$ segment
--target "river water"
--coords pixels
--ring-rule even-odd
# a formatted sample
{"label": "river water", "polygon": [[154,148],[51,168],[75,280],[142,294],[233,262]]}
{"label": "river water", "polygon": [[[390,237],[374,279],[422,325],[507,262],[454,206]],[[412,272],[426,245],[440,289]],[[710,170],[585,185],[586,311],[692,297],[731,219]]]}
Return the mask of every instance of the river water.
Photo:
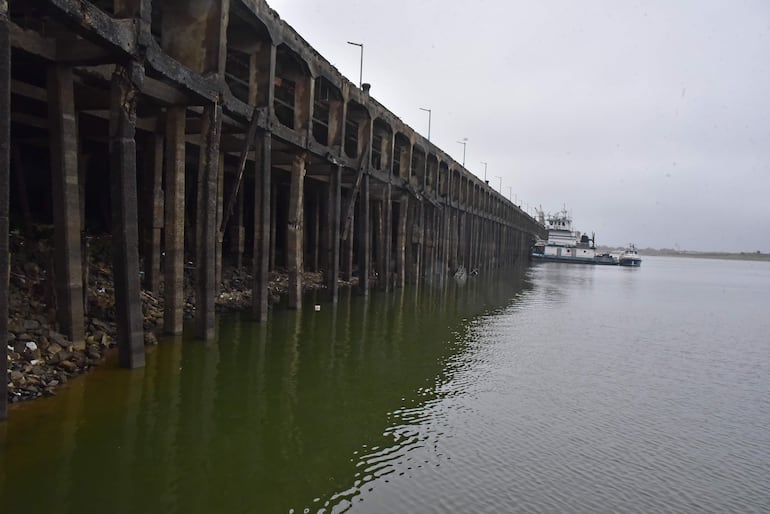
{"label": "river water", "polygon": [[189,340],[164,340],[149,353],[145,370],[118,370],[114,361],[71,383],[55,397],[13,407],[10,421],[0,425],[0,503],[3,512],[228,513],[379,512],[770,512],[770,263],[646,257],[641,269],[544,264],[488,280],[473,277],[463,286],[370,294],[368,300],[345,292],[337,307],[309,296],[301,313],[277,310],[265,326],[235,317],[221,318],[216,345]]}

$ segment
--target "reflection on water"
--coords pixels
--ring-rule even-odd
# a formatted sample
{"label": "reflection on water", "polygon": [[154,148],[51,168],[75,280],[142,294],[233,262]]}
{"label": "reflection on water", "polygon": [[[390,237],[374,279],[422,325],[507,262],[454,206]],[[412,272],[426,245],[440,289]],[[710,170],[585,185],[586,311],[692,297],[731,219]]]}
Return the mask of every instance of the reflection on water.
{"label": "reflection on water", "polygon": [[320,313],[311,308],[319,300],[310,296],[302,312],[276,311],[267,325],[233,317],[220,320],[217,344],[171,338],[149,350],[146,369],[122,371],[112,362],[86,377],[74,381],[56,397],[13,408],[10,423],[0,425],[0,495],[6,512],[280,512],[310,510],[340,511],[352,505],[373,480],[386,479],[413,448],[427,444],[427,435],[415,429],[430,404],[453,392],[446,387],[468,343],[466,336],[473,318],[507,303],[530,284],[518,271],[502,281],[471,280],[462,288],[404,290],[362,298],[349,291],[341,292],[339,305],[322,304]]}
{"label": "reflection on water", "polygon": [[220,321],[217,345],[170,339],[150,351],[145,370],[127,372],[109,365],[73,383],[56,398],[14,407],[10,423],[0,424],[0,495],[3,512],[459,512],[766,512],[770,490],[770,323],[767,311],[770,265],[649,257],[640,269],[543,264],[494,281],[471,277],[463,287],[409,289],[362,298],[346,290],[335,308],[311,295],[303,312],[276,311],[267,325],[229,317]]}

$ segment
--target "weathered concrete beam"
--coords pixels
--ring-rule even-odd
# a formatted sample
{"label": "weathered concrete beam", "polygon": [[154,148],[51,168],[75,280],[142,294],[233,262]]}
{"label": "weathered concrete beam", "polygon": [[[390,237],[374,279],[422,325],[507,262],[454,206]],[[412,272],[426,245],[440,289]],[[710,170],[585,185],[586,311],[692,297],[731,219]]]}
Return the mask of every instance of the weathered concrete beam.
{"label": "weathered concrete beam", "polygon": [[165,198],[164,245],[165,256],[164,263],[164,331],[169,334],[178,335],[182,333],[183,326],[184,290],[184,226],[185,204],[185,109],[181,107],[169,107],[166,114],[166,135]]}
{"label": "weathered concrete beam", "polygon": [[221,132],[222,110],[220,104],[211,104],[204,108],[200,150],[197,190],[196,260],[196,334],[198,338],[206,340],[214,339],[215,333],[216,265],[216,247],[219,236],[219,228],[217,224],[217,198],[219,165],[220,161],[219,140]]}
{"label": "weathered concrete beam", "polygon": [[87,0],[48,0],[48,4],[57,9],[63,20],[78,30],[86,38],[97,40],[110,46],[112,50],[122,53],[124,57],[138,57],[137,29],[133,20],[124,20],[116,19],[109,15]]}
{"label": "weathered concrete beam", "polygon": [[110,125],[110,143],[113,264],[120,367],[129,368],[143,367],[145,362],[142,306],[140,298],[139,258],[138,245],[138,204],[137,191],[135,127],[138,90],[137,85],[143,77],[143,68],[132,61],[127,67],[119,66],[115,72],[111,91],[112,103]]}
{"label": "weathered concrete beam", "polygon": [[219,96],[219,87],[216,80],[209,78],[205,78],[182,65],[164,52],[153,39],[146,50],[146,64],[154,71],[163,77],[176,85],[180,86],[193,95],[199,105],[208,102],[214,102]]}
{"label": "weathered concrete beam", "polygon": [[10,142],[11,56],[11,43],[7,0],[0,0],[0,422],[8,418],[7,385],[7,353],[9,300],[8,296],[10,263],[9,236]]}
{"label": "weathered concrete beam", "polygon": [[12,47],[23,50],[26,52],[50,61],[55,61],[57,48],[55,40],[43,36],[37,32],[19,27],[16,23],[8,22],[10,33],[10,40]]}
{"label": "weathered concrete beam", "polygon": [[287,225],[287,261],[289,285],[289,307],[293,309],[301,309],[302,297],[302,274],[304,267],[303,259],[304,253],[304,197],[305,163],[306,156],[303,152],[295,155],[292,166]]}
{"label": "weathered concrete beam", "polygon": [[55,280],[57,296],[57,316],[61,332],[67,335],[73,343],[82,343],[85,335],[80,231],[81,227],[79,180],[78,173],[78,133],[74,103],[74,86],[72,69],[58,65],[51,65],[48,71],[49,117],[51,140],[51,163],[53,196],[55,259]]}

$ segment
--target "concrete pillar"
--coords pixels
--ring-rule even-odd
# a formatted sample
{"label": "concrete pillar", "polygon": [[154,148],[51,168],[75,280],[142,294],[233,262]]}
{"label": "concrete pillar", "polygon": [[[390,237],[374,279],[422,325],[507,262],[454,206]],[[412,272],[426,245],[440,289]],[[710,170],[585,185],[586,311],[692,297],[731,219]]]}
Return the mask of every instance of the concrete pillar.
{"label": "concrete pillar", "polygon": [[420,286],[422,281],[423,273],[423,256],[422,256],[425,237],[424,235],[425,227],[425,218],[424,214],[425,206],[423,201],[415,202],[414,209],[414,221],[413,228],[417,231],[412,235],[416,235],[416,242],[413,242],[414,252],[413,271],[413,275],[412,279],[415,286]]}
{"label": "concrete pillar", "polygon": [[8,318],[9,303],[8,292],[10,263],[9,242],[9,217],[10,157],[10,101],[11,79],[10,68],[11,60],[8,11],[8,5],[6,0],[0,0],[0,421],[7,419],[8,414],[7,391],[7,352]]}
{"label": "concrete pillar", "polygon": [[166,139],[165,198],[164,209],[165,213],[164,232],[164,296],[165,300],[164,315],[164,330],[167,334],[178,335],[182,333],[183,326],[184,290],[184,229],[185,205],[185,107],[169,107],[166,116]]}
{"label": "concrete pillar", "polygon": [[378,277],[376,286],[381,289],[385,288],[386,279],[385,256],[385,225],[384,212],[385,210],[384,201],[380,199],[373,203],[374,235],[377,241],[375,258],[376,264],[376,270]]}
{"label": "concrete pillar", "polygon": [[369,198],[370,194],[370,178],[368,174],[364,174],[361,179],[361,182],[358,201],[359,235],[358,257],[359,275],[359,287],[366,295],[370,286],[371,248],[370,206]]}
{"label": "concrete pillar", "polygon": [[220,163],[219,145],[221,132],[222,110],[220,104],[210,104],[204,107],[202,117],[199,164],[197,184],[196,263],[196,336],[201,339],[209,340],[215,337],[216,263],[216,244],[218,237],[217,214],[218,208],[218,178]]}
{"label": "concrete pillar", "polygon": [[279,189],[277,184],[271,184],[271,200],[270,204],[271,208],[270,215],[270,235],[269,239],[270,243],[269,265],[269,269],[274,269],[276,264],[277,238],[276,239],[277,221],[277,214]]}
{"label": "concrete pillar", "polygon": [[120,366],[126,368],[143,367],[145,363],[143,323],[140,289],[138,239],[138,212],[135,128],[138,90],[137,85],[144,79],[144,69],[136,63],[132,62],[125,66],[118,66],[113,74],[111,87],[110,134],[109,145],[110,149],[112,225],[113,277],[115,293],[115,308]]}
{"label": "concrete pillar", "polygon": [[163,177],[164,139],[161,134],[153,134],[148,138],[144,167],[145,176],[146,226],[144,233],[144,287],[154,293],[159,293],[161,272],[161,233],[163,226],[163,196],[162,181]]}
{"label": "concrete pillar", "polygon": [[302,280],[304,248],[304,181],[306,172],[305,163],[305,153],[294,154],[292,162],[290,191],[289,196],[289,207],[287,219],[287,255],[289,308],[296,309],[301,309],[303,287]]}
{"label": "concrete pillar", "polygon": [[220,293],[222,281],[223,261],[223,240],[219,232],[222,224],[224,212],[224,162],[225,156],[223,152],[220,152],[218,161],[217,184],[217,207],[215,231],[216,237],[216,243],[215,256],[216,260],[215,289],[215,298]]}
{"label": "concrete pillar", "polygon": [[[353,245],[356,222],[356,216],[354,211],[350,220],[350,228],[348,231],[347,239],[341,241],[342,250],[341,251],[341,272],[344,280],[349,281],[352,279],[353,271]],[[355,201],[355,198],[348,198],[347,203]]]}
{"label": "concrete pillar", "polygon": [[256,160],[254,202],[254,225],[252,311],[254,318],[258,321],[263,322],[267,320],[269,303],[268,291],[269,277],[269,268],[271,256],[271,200],[272,196],[271,177],[271,132],[264,132],[261,136],[261,141],[259,145],[260,157]]}
{"label": "concrete pillar", "polygon": [[60,331],[68,336],[74,344],[84,342],[84,313],[80,231],[81,225],[79,199],[78,154],[76,113],[74,106],[74,90],[72,69],[59,65],[51,65],[48,71],[48,97],[53,199],[54,228],[55,280],[57,303],[57,315]]}
{"label": "concrete pillar", "polygon": [[[244,190],[242,186],[238,193],[233,214],[230,221],[230,251],[234,258],[235,267],[239,269],[243,267],[243,254],[245,250],[245,230],[243,225],[244,209]],[[256,158],[257,169],[260,167],[259,157]],[[259,173],[257,170],[256,177],[259,177]]]}
{"label": "concrete pillar", "polygon": [[396,263],[397,275],[396,286],[400,288],[404,287],[406,279],[406,256],[408,243],[407,242],[408,236],[410,239],[410,234],[407,229],[407,224],[409,205],[409,196],[403,193],[400,200],[399,213],[397,232]]}
{"label": "concrete pillar", "polygon": [[383,249],[384,255],[384,275],[380,278],[384,280],[384,287],[385,291],[390,291],[392,279],[390,270],[391,270],[392,236],[392,191],[391,178],[389,177],[385,198],[384,219],[384,245]]}
{"label": "concrete pillar", "polygon": [[340,226],[341,222],[341,176],[342,170],[340,166],[336,166],[330,173],[330,180],[328,192],[328,223],[326,237],[328,238],[327,245],[327,260],[325,282],[327,287],[330,291],[333,303],[337,303],[339,294],[338,278],[340,270],[340,234],[341,230]]}
{"label": "concrete pillar", "polygon": [[320,224],[321,212],[321,192],[316,188],[313,195],[314,200],[313,204],[312,235],[312,269],[315,273],[319,271],[319,258],[321,250]]}

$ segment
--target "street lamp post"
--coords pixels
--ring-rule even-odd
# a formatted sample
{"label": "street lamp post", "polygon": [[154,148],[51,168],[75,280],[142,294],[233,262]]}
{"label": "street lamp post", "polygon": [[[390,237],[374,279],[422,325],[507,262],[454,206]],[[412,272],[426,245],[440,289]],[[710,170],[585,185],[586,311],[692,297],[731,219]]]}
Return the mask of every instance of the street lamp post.
{"label": "street lamp post", "polygon": [[360,47],[360,58],[359,79],[359,88],[362,88],[362,77],[363,55],[363,51],[364,47],[363,43],[358,43],[347,41],[348,44]]}
{"label": "street lamp post", "polygon": [[487,167],[488,163],[483,161],[481,162],[484,166],[484,177],[485,183],[487,180]]}
{"label": "street lamp post", "polygon": [[466,137],[461,140],[456,142],[463,145],[463,155],[462,166],[465,167],[466,147],[468,138]]}
{"label": "street lamp post", "polygon": [[425,108],[419,108],[420,110],[425,111],[427,112],[429,117],[428,124],[428,130],[427,137],[428,141],[430,141],[431,127],[431,117],[432,113],[431,109]]}
{"label": "street lamp post", "polygon": [[497,176],[495,177],[499,179],[499,191],[502,195],[502,178],[501,176]]}

